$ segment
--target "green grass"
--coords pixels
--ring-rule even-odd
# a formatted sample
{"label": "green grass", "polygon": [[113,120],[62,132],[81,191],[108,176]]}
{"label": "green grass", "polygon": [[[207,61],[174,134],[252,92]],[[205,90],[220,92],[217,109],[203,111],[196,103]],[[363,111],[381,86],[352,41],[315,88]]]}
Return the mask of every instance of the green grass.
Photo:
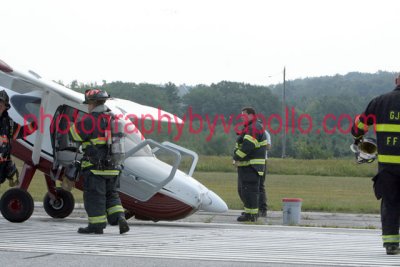
{"label": "green grass", "polygon": [[[338,159],[316,160],[307,160],[287,158],[283,159],[279,158],[270,158],[268,161],[268,167],[269,173],[274,174],[305,175],[329,176],[352,177],[373,177],[376,172],[377,166],[376,162],[369,164],[357,164],[353,158],[349,159]],[[232,159],[228,156],[200,156],[200,158],[196,170],[206,172],[231,172],[236,170],[232,166]]]}
{"label": "green grass", "polygon": [[287,159],[273,158],[268,160],[269,172],[273,174],[307,175],[326,176],[353,177],[373,177],[377,170],[377,164],[376,162],[369,164],[357,164],[353,158],[349,159],[338,159],[316,160]]}
{"label": "green grass", "polygon": [[[281,210],[282,206],[282,198],[303,198],[302,210],[307,211],[339,212],[354,213],[379,213],[379,202],[375,198],[372,191],[372,182],[367,177],[340,177],[320,176],[298,175],[267,175],[267,180],[266,182],[269,210]],[[229,173],[213,172],[195,172],[195,178],[214,191],[223,198],[231,209],[242,209],[243,205],[240,200],[237,193],[237,174],[234,172]]]}

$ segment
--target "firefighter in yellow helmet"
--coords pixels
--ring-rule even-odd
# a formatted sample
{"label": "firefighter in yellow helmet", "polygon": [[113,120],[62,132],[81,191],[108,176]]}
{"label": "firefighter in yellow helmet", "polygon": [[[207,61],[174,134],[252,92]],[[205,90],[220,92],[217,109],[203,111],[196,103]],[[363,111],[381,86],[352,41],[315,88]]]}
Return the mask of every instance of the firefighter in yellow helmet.
{"label": "firefighter in yellow helmet", "polygon": [[383,245],[388,255],[400,254],[399,244],[400,240],[399,230],[400,222],[400,75],[396,79],[396,87],[393,91],[383,94],[372,99],[362,114],[356,118],[352,130],[352,134],[355,139],[355,146],[360,147],[364,139],[371,149],[362,149],[360,151],[372,156],[366,158],[360,154],[361,162],[358,158],[358,163],[373,161],[374,152],[373,150],[374,144],[371,140],[364,138],[369,126],[374,125],[376,129],[377,147],[378,172],[373,179],[375,196],[378,200],[381,199],[381,211],[382,235]]}
{"label": "firefighter in yellow helmet", "polygon": [[81,121],[73,125],[70,129],[71,136],[76,142],[81,142],[84,154],[81,162],[82,174],[84,181],[84,204],[88,217],[89,222],[87,227],[78,229],[78,233],[85,234],[103,234],[103,229],[105,228],[108,220],[110,225],[119,225],[120,234],[128,232],[129,228],[117,189],[119,182],[120,167],[112,165],[107,157],[109,151],[106,140],[106,130],[110,127],[109,110],[105,103],[110,96],[104,91],[96,89],[86,90],[84,104],[88,104],[89,115],[83,116]]}

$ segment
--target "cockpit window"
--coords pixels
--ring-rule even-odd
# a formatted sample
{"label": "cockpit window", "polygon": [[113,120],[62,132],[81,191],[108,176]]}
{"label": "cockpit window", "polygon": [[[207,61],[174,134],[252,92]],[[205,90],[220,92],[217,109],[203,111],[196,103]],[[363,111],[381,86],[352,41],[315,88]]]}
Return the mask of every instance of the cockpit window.
{"label": "cockpit window", "polygon": [[28,116],[34,116],[37,118],[39,117],[40,111],[41,98],[31,96],[19,95],[13,95],[10,100],[12,104],[12,105],[15,109],[21,116],[25,118]]}

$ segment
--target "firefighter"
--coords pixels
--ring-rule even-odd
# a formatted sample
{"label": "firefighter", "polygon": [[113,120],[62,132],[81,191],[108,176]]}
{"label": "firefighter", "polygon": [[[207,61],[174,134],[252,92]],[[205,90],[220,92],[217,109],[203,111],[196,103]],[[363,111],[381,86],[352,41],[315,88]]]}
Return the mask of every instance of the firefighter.
{"label": "firefighter", "polygon": [[[33,121],[29,124],[22,127],[17,123],[14,122],[9,116],[8,111],[10,108],[9,97],[5,90],[1,90],[0,93],[0,184],[4,183],[8,178],[10,186],[14,186],[18,184],[18,172],[16,167],[11,158],[11,140],[15,140],[19,138],[23,138],[32,133],[36,130],[37,126],[35,121]],[[13,179],[14,175],[16,177],[14,181]]]}
{"label": "firefighter", "polygon": [[390,92],[379,96],[371,100],[366,109],[361,115],[356,117],[352,130],[352,134],[355,139],[355,145],[359,145],[368,130],[368,126],[374,125],[376,130],[378,159],[378,171],[372,180],[375,195],[378,200],[381,199],[381,211],[382,235],[383,245],[388,255],[400,254],[399,244],[400,238],[399,232],[400,214],[400,74],[395,80],[396,88]]}
{"label": "firefighter", "polygon": [[250,107],[242,108],[242,115],[245,120],[245,127],[238,136],[237,139],[233,155],[233,162],[236,167],[237,165],[238,179],[238,194],[244,205],[244,212],[237,219],[237,221],[242,222],[248,221],[253,222],[257,221],[259,210],[259,190],[260,182],[264,174],[265,168],[265,157],[267,141],[265,133],[261,124],[256,118],[256,114],[254,109]]}
{"label": "firefighter", "polygon": [[84,193],[83,193],[85,209],[88,215],[88,226],[84,228],[79,228],[77,233],[86,234],[103,234],[103,230],[106,226],[107,222],[111,225],[119,225],[120,234],[128,232],[129,228],[117,189],[119,182],[119,177],[121,166],[113,166],[108,158],[109,152],[106,137],[106,133],[110,123],[108,112],[110,111],[105,104],[106,100],[110,97],[107,92],[95,89],[90,89],[85,92],[85,99],[84,104],[88,104],[89,115],[84,116],[80,122],[74,124],[70,129],[71,136],[76,141],[82,143],[82,148],[84,153],[81,164],[82,177],[84,178]]}

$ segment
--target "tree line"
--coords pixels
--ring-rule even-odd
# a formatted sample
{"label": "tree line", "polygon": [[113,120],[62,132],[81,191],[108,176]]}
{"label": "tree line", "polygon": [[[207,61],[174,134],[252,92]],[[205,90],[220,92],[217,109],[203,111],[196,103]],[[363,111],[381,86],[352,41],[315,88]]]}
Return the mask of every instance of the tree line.
{"label": "tree line", "polygon": [[[310,159],[338,158],[352,156],[349,149],[352,139],[349,132],[353,118],[364,110],[366,106],[372,98],[385,92],[393,90],[396,73],[380,71],[374,74],[354,72],[344,75],[326,76],[292,80],[286,82],[286,109],[282,105],[282,96],[283,84],[264,86],[225,81],[209,85],[200,84],[193,86],[182,85],[178,86],[172,83],[162,84],[134,83],[117,81],[108,83],[104,80],[101,85],[95,84],[83,84],[73,81],[67,86],[77,91],[83,92],[87,89],[95,87],[107,91],[112,97],[127,99],[138,103],[155,107],[178,115],[182,118],[186,118],[184,129],[180,132],[175,128],[164,124],[161,129],[147,133],[146,137],[160,141],[167,140],[186,147],[204,155],[231,155],[236,136],[235,131],[241,124],[239,116],[243,107],[249,106],[254,107],[267,128],[271,134],[273,146],[269,153],[271,157],[282,157],[282,132],[286,130],[286,156],[295,158]],[[144,122],[141,126],[148,127],[148,122]]]}

